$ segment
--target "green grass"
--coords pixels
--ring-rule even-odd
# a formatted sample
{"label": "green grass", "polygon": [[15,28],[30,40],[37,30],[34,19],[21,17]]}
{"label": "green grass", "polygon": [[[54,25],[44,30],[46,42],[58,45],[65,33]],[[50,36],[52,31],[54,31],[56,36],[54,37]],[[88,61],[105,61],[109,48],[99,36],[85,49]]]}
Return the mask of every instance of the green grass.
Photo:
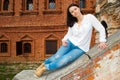
{"label": "green grass", "polygon": [[16,74],[0,74],[0,80],[12,80],[13,78]]}
{"label": "green grass", "polygon": [[23,67],[20,68],[16,66],[19,66],[16,64],[8,64],[4,63],[6,64],[0,64],[0,80],[12,80],[15,75],[19,72],[25,68]]}
{"label": "green grass", "polygon": [[23,70],[27,70],[36,69],[36,67],[40,64],[38,63],[39,64],[33,63],[22,63],[24,64],[20,63],[0,63],[0,80],[12,80],[15,75]]}

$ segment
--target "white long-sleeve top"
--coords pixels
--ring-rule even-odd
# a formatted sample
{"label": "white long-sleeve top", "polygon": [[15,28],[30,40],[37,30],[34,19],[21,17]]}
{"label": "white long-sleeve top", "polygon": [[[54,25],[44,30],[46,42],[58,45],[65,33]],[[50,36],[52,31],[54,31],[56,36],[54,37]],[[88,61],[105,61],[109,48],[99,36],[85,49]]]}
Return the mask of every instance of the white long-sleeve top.
{"label": "white long-sleeve top", "polygon": [[84,17],[79,27],[78,24],[79,23],[75,23],[73,26],[74,27],[69,27],[68,30],[67,34],[66,34],[62,40],[68,41],[67,40],[69,39],[74,45],[79,47],[81,49],[86,52],[88,51],[90,47],[90,43],[92,34],[92,28],[94,27],[99,33],[99,41],[102,42],[106,42],[106,39],[105,30],[101,23],[99,22],[95,16],[91,14],[86,14],[88,15],[84,15]]}

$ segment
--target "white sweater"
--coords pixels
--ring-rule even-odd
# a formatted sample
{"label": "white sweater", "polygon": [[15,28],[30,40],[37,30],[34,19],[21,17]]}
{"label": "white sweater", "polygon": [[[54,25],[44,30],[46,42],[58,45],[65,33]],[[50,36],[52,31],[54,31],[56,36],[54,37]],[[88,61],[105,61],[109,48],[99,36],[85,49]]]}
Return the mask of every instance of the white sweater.
{"label": "white sweater", "polygon": [[80,26],[78,28],[78,24],[76,23],[72,26],[74,27],[69,27],[68,30],[67,34],[66,34],[62,40],[66,40],[65,41],[69,39],[75,46],[79,46],[78,47],[86,52],[88,51],[90,47],[90,43],[92,34],[92,28],[94,27],[99,33],[99,41],[102,42],[106,42],[106,39],[105,30],[101,23],[99,22],[95,16],[91,14],[86,14],[88,15],[85,15],[82,21]]}

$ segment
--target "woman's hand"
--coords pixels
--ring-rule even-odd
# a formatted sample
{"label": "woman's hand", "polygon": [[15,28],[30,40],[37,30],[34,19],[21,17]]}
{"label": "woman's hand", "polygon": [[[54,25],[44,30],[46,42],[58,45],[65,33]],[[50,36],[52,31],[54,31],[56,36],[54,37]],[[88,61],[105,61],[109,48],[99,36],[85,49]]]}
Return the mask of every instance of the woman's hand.
{"label": "woman's hand", "polygon": [[66,41],[62,41],[62,45],[65,46],[67,46],[67,42]]}
{"label": "woman's hand", "polygon": [[104,49],[108,46],[107,45],[105,42],[100,42],[98,45],[99,48]]}

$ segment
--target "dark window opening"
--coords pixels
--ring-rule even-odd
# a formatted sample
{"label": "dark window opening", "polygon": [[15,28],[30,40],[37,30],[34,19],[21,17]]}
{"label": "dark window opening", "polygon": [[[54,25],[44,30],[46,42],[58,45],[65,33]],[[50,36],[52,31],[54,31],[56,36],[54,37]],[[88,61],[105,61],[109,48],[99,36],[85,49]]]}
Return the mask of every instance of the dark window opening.
{"label": "dark window opening", "polygon": [[4,10],[9,10],[9,0],[4,0],[3,9]]}
{"label": "dark window opening", "polygon": [[46,40],[46,54],[52,54],[56,53],[57,49],[57,40]]}
{"label": "dark window opening", "polygon": [[25,43],[23,47],[24,49],[24,53],[31,53],[31,44],[29,43]]}
{"label": "dark window opening", "polygon": [[105,29],[106,35],[107,38],[108,36],[107,27],[108,29],[108,27],[105,21],[101,21],[101,23]]}
{"label": "dark window opening", "polygon": [[31,53],[32,49],[31,51],[32,47],[31,49],[31,43],[29,43],[22,41],[18,41],[20,42],[16,42],[16,54],[17,56],[22,55],[25,53]]}
{"label": "dark window opening", "polygon": [[80,0],[80,8],[85,8],[86,6],[86,1],[84,0]]}
{"label": "dark window opening", "polygon": [[56,7],[55,0],[49,0],[49,9],[55,9]]}
{"label": "dark window opening", "polygon": [[8,47],[7,43],[1,43],[1,48],[0,52],[3,53],[7,53],[8,51]]}
{"label": "dark window opening", "polygon": [[27,5],[26,6],[27,10],[33,10],[33,0],[27,0]]}
{"label": "dark window opening", "polygon": [[2,2],[2,1],[0,0],[0,10],[1,12]]}
{"label": "dark window opening", "polygon": [[21,42],[17,42],[16,45],[16,50],[17,56],[20,55],[22,55],[22,42],[20,41]]}

